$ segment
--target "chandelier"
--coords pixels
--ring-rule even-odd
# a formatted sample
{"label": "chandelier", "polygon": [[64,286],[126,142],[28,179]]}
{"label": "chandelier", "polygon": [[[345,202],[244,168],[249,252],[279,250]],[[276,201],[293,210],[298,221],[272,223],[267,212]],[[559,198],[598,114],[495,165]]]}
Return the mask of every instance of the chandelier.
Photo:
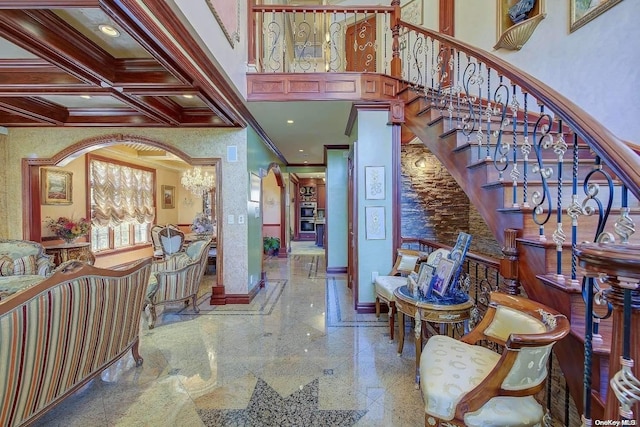
{"label": "chandelier", "polygon": [[187,170],[182,173],[181,184],[195,195],[200,196],[209,191],[214,187],[214,176],[206,172],[203,173],[200,167],[196,167],[191,170]]}

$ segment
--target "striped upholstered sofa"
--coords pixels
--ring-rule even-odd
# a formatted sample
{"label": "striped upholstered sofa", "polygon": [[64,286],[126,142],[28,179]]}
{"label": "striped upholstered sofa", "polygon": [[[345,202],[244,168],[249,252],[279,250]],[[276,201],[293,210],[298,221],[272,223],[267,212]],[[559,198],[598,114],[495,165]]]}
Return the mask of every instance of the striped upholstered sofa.
{"label": "striped upholstered sofa", "polygon": [[138,351],[140,321],[150,269],[151,260],[147,259],[125,270],[112,270],[100,269],[74,260],[60,266],[53,275],[41,282],[0,301],[0,426],[18,426],[31,423],[115,362],[130,349],[138,367],[143,363]]}

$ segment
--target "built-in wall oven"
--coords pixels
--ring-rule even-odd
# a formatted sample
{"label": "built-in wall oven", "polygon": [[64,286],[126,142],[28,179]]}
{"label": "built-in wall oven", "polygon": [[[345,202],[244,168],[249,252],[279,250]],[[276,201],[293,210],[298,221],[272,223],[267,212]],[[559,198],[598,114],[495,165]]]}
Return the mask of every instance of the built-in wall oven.
{"label": "built-in wall oven", "polygon": [[303,233],[315,233],[315,218],[317,203],[315,202],[301,202],[300,205],[299,227],[299,231]]}

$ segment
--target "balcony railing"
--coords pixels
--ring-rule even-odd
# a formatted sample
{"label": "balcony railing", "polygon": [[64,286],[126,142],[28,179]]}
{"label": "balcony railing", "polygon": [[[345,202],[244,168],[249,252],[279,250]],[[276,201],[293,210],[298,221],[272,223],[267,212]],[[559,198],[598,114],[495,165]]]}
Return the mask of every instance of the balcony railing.
{"label": "balcony railing", "polygon": [[[425,105],[424,111],[444,118],[446,131],[458,133],[458,148],[472,146],[471,163],[490,164],[489,180],[496,186],[502,186],[507,194],[503,205],[491,207],[502,212],[511,210],[529,216],[533,227],[521,231],[526,235],[535,234],[541,246],[551,245],[556,254],[552,269],[537,274],[564,287],[582,292],[585,302],[585,368],[583,410],[587,420],[591,415],[591,359],[594,336],[598,335],[598,323],[612,312],[606,292],[593,277],[585,278],[578,271],[577,243],[585,241],[630,245],[637,241],[634,218],[640,214],[640,160],[634,148],[614,136],[596,120],[574,103],[536,79],[499,58],[455,39],[403,21],[398,0],[393,0],[392,6],[350,7],[320,6],[316,7],[255,5],[251,7],[255,30],[249,60],[262,73],[372,72],[390,75],[399,80],[413,102],[416,98]],[[599,304],[606,314],[595,314],[593,308]],[[611,370],[616,371],[620,364],[612,359]],[[494,232],[498,241],[503,237]]]}

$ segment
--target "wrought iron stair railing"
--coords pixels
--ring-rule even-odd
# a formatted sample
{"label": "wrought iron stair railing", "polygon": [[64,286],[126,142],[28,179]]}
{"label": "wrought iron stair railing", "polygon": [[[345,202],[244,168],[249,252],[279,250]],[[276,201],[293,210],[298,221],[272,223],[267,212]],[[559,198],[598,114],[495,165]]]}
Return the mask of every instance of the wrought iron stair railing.
{"label": "wrought iron stair railing", "polygon": [[[582,290],[587,307],[585,318],[585,387],[582,405],[587,423],[591,416],[591,364],[592,342],[600,320],[590,307],[599,291],[592,279],[583,281],[578,269],[577,244],[585,240],[610,244],[616,240],[622,244],[632,246],[639,240],[635,235],[635,221],[640,213],[640,160],[637,153],[574,103],[536,79],[495,56],[452,38],[401,20],[399,1],[393,0],[390,7],[280,6],[267,5],[251,6],[251,12],[257,29],[250,47],[250,61],[262,72],[376,72],[390,75],[400,80],[405,89],[397,95],[409,103],[421,102],[421,113],[442,120],[444,131],[458,133],[458,149],[468,146],[468,156],[476,163],[488,163],[494,172],[486,172],[496,180],[474,188],[480,191],[502,191],[497,205],[484,210],[487,223],[493,223],[495,238],[502,244],[501,220],[490,216],[521,214],[523,219],[521,240],[536,241],[556,254],[535,273],[547,283],[552,282],[568,291]],[[591,163],[587,171],[584,166],[587,159]],[[484,203],[480,196],[474,203]]]}

